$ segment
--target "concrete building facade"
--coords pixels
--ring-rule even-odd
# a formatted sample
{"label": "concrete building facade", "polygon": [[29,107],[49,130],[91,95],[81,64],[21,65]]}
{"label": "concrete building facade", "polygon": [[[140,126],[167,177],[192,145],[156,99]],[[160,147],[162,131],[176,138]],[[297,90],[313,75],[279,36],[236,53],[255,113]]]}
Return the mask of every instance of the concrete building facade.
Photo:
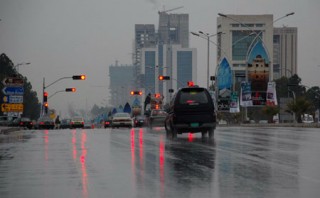
{"label": "concrete building facade", "polygon": [[288,78],[295,74],[297,74],[297,50],[298,46],[297,42],[298,38],[298,31],[296,27],[280,27],[278,28],[274,28],[273,41],[274,46],[273,49],[273,57],[274,75],[274,79],[277,79],[284,76]]}
{"label": "concrete building facade", "polygon": [[273,15],[227,15],[227,17],[219,16],[217,19],[217,32],[222,32],[223,34],[217,35],[217,64],[219,64],[222,58],[226,57],[230,65],[234,75],[234,82],[240,82],[246,80],[247,67],[247,60],[249,51],[260,37],[267,51],[270,61],[273,57]]}
{"label": "concrete building facade", "polygon": [[109,68],[109,76],[110,82],[109,89],[110,97],[109,104],[113,106],[118,107],[120,105],[124,106],[126,102],[131,102],[129,101],[130,97],[130,91],[133,90],[134,80],[134,66],[132,65],[118,65],[117,63],[114,65],[110,65]]}

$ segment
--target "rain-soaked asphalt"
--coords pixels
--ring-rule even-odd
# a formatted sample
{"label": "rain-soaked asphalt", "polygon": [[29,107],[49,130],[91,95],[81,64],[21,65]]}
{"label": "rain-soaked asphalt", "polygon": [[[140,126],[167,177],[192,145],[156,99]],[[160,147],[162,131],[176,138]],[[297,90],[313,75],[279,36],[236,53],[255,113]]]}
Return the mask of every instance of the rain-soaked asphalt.
{"label": "rain-soaked asphalt", "polygon": [[7,138],[0,138],[0,198],[100,198],[149,198],[158,197],[163,198],[172,197],[176,198],[207,197],[227,198],[232,197],[243,198],[252,197],[271,198],[269,197],[290,198],[300,197],[309,198],[318,198],[320,194],[320,130],[307,128],[254,128],[232,127],[219,127],[215,132],[215,140],[202,139],[200,134],[191,135],[187,134],[181,135],[175,140],[166,139],[164,128],[156,128],[151,131],[145,128],[125,129],[95,129],[22,131]]}

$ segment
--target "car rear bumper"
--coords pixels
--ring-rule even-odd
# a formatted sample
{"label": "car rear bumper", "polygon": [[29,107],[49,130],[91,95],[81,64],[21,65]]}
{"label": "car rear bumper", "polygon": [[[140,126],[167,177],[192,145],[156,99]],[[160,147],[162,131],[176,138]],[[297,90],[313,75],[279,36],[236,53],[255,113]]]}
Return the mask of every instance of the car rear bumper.
{"label": "car rear bumper", "polygon": [[82,124],[73,124],[72,123],[71,128],[84,128],[84,125]]}
{"label": "car rear bumper", "polygon": [[216,128],[216,120],[214,115],[210,114],[199,114],[187,115],[183,115],[179,114],[181,115],[175,116],[173,114],[173,126],[179,133],[188,132],[198,132],[205,131]]}

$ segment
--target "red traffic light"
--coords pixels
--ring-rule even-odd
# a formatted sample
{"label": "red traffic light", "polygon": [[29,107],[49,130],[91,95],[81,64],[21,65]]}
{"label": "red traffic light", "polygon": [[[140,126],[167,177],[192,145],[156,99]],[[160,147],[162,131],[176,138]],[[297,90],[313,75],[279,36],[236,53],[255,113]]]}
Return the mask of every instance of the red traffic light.
{"label": "red traffic light", "polygon": [[156,93],[155,96],[156,98],[160,98],[161,94],[160,96],[160,93]]}
{"label": "red traffic light", "polygon": [[46,93],[45,91],[43,94],[44,97],[47,97],[48,95],[47,91]]}
{"label": "red traffic light", "polygon": [[86,79],[86,75],[75,75],[71,77],[74,79],[72,80],[85,80]]}
{"label": "red traffic light", "polygon": [[68,92],[76,92],[76,88],[66,88],[65,91]]}

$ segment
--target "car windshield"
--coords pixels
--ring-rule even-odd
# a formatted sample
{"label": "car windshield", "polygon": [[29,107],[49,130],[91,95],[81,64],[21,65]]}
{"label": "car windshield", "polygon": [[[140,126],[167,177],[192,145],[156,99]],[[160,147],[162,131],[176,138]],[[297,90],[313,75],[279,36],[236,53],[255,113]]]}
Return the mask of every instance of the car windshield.
{"label": "car windshield", "polygon": [[186,89],[181,91],[179,102],[180,104],[184,104],[197,103],[204,104],[208,103],[208,98],[204,90],[205,89]]}
{"label": "car windshield", "polygon": [[129,117],[131,116],[127,113],[118,113],[113,116],[114,117]]}
{"label": "car windshield", "polygon": [[73,118],[72,121],[77,122],[82,122],[83,120],[83,118]]}

